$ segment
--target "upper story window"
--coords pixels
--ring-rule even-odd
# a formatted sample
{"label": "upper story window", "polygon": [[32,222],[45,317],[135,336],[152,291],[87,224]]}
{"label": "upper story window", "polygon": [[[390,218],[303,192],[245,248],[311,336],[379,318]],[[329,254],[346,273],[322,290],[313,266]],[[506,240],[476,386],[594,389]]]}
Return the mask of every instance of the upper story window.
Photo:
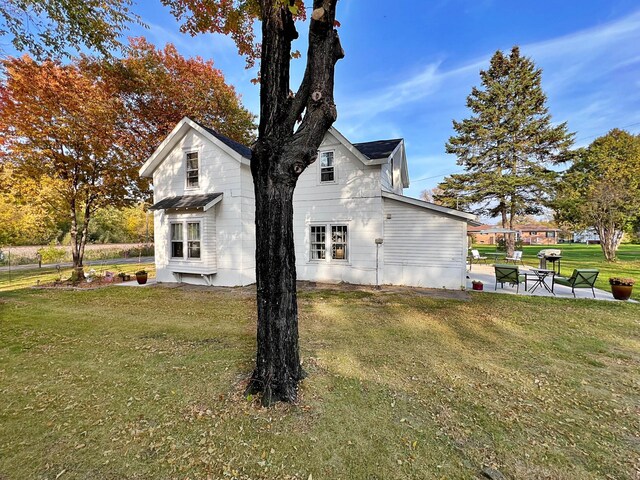
{"label": "upper story window", "polygon": [[199,184],[199,161],[198,152],[190,152],[186,154],[186,188],[198,188]]}
{"label": "upper story window", "polygon": [[320,152],[320,179],[321,183],[330,183],[335,182],[335,174],[334,151],[330,151],[326,152]]}

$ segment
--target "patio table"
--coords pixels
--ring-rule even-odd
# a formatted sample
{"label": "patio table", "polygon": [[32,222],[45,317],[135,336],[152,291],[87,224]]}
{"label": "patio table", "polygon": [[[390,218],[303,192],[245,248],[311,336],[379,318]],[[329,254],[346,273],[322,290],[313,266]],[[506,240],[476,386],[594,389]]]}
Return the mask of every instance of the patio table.
{"label": "patio table", "polygon": [[[555,296],[555,294],[553,291],[553,279],[556,272],[553,270],[537,268],[531,268],[526,271],[522,271],[525,276],[525,291],[532,293],[539,287],[541,286],[547,290],[550,293]],[[528,290],[527,281],[529,277],[533,278],[533,282]],[[552,285],[551,289],[546,282],[547,277],[551,277]]]}

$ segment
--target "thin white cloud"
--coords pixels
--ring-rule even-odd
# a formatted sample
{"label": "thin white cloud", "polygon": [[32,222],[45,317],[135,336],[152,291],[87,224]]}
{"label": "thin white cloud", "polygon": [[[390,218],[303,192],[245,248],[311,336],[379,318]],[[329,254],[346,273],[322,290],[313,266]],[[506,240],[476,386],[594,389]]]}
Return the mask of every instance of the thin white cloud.
{"label": "thin white cloud", "polygon": [[[549,40],[521,46],[522,53],[532,58],[536,64],[545,66],[544,89],[551,91],[560,90],[577,79],[583,82],[595,77],[602,76],[615,69],[638,61],[637,47],[640,43],[640,10],[613,22]],[[365,115],[369,121],[372,114],[372,105],[375,105],[375,115],[399,109],[407,105],[450,93],[458,95],[459,90],[453,86],[466,85],[467,92],[470,85],[477,84],[479,70],[488,66],[490,56],[492,51],[485,56],[473,60],[465,65],[449,70],[441,69],[443,62],[431,63],[410,78],[376,91],[366,93],[356,98],[352,96],[341,103],[341,110],[346,118],[353,120]]]}

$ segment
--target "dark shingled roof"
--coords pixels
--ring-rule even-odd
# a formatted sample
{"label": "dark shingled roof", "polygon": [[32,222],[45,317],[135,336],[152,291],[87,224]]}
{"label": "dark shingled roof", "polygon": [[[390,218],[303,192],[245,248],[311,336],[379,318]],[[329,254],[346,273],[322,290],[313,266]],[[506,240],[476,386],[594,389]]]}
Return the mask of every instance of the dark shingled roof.
{"label": "dark shingled roof", "polygon": [[395,149],[402,140],[403,139],[393,139],[389,140],[383,140],[352,144],[357,149],[366,157],[371,160],[383,158],[387,158]]}
{"label": "dark shingled roof", "polygon": [[242,156],[250,160],[252,153],[250,148],[223,135],[217,132],[213,129],[205,126],[198,122],[194,121],[194,122],[225,144],[238,153]]}
{"label": "dark shingled roof", "polygon": [[194,195],[189,195],[165,198],[150,207],[150,210],[160,210],[182,208],[196,208],[205,206],[215,199],[222,195],[219,191],[218,193],[214,193]]}

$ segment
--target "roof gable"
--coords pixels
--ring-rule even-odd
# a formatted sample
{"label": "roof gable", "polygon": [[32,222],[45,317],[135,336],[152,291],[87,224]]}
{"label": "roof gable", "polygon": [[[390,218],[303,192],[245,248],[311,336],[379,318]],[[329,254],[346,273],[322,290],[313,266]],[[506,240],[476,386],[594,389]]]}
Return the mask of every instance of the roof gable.
{"label": "roof gable", "polygon": [[224,151],[241,164],[250,165],[250,154],[251,150],[247,147],[224,136],[212,129],[203,126],[187,117],[184,117],[174,128],[154,152],[145,162],[139,171],[140,177],[151,177],[156,169],[190,129],[194,130]]}
{"label": "roof gable", "polygon": [[392,139],[390,140],[382,140],[359,143],[354,143],[353,146],[360,151],[363,155],[369,159],[375,159],[388,158],[396,149],[403,139]]}

